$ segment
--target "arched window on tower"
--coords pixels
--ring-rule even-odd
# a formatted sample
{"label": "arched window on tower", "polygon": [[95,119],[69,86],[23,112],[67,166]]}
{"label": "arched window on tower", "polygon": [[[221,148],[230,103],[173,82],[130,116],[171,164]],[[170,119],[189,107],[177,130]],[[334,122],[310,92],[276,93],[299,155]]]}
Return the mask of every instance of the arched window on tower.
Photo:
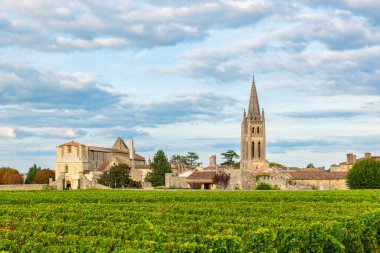
{"label": "arched window on tower", "polygon": [[260,129],[261,128],[257,127],[257,133],[260,133]]}
{"label": "arched window on tower", "polygon": [[255,149],[255,144],[256,143],[252,142],[251,149],[251,159],[254,159]]}
{"label": "arched window on tower", "polygon": [[252,130],[252,134],[256,133],[255,132],[255,127],[253,127]]}
{"label": "arched window on tower", "polygon": [[259,142],[258,145],[258,158],[261,158],[261,142]]}

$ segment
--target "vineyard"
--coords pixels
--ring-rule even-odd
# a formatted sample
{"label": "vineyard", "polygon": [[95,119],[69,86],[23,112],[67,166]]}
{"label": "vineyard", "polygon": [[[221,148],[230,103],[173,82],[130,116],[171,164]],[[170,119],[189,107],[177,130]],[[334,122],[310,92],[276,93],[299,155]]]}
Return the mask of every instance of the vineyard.
{"label": "vineyard", "polygon": [[264,191],[166,191],[81,190],[77,191],[54,191],[0,192],[0,251],[17,252],[378,252],[380,245],[380,191],[310,191],[306,192]]}

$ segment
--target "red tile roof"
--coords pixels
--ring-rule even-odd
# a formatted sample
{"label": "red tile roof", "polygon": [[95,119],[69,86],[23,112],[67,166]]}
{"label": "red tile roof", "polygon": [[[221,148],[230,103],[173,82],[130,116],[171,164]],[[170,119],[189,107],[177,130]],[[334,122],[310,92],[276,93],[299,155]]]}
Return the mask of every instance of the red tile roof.
{"label": "red tile roof", "polygon": [[284,173],[288,175],[289,175],[291,179],[296,180],[331,180],[346,179],[347,172],[314,172],[306,171],[303,171],[299,172],[290,172]]}
{"label": "red tile roof", "polygon": [[189,177],[188,176],[186,182],[189,183],[213,183],[216,175],[216,171],[195,171],[197,172],[193,172]]}

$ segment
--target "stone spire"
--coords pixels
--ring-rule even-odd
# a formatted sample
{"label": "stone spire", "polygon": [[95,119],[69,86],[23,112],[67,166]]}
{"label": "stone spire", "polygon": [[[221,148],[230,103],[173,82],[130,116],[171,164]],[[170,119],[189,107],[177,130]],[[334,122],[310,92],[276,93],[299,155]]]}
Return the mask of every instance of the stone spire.
{"label": "stone spire", "polygon": [[251,91],[249,106],[248,113],[249,116],[260,116],[260,109],[259,104],[256,87],[255,84],[254,75],[253,77]]}

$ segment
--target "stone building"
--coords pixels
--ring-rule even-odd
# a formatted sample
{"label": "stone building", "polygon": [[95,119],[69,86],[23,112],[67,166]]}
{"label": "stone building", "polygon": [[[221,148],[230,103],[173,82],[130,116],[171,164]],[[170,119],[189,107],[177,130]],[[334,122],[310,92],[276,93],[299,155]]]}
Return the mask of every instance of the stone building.
{"label": "stone building", "polygon": [[268,169],[269,165],[268,161],[266,159],[266,142],[265,119],[264,110],[260,111],[260,109],[258,97],[254,78],[253,77],[252,84],[249,105],[248,110],[248,114],[244,109],[243,120],[241,126],[241,160],[240,165],[241,169],[245,170],[254,171],[264,170]]}
{"label": "stone building", "polygon": [[357,156],[352,153],[347,154],[347,160],[338,164],[334,164],[330,166],[330,171],[333,172],[346,172],[350,170],[357,161],[360,161],[366,158],[372,158],[377,160],[380,161],[380,156],[372,156],[372,154],[368,152],[363,154],[365,155],[361,158],[357,158]]}
{"label": "stone building", "polygon": [[94,188],[97,180],[103,172],[108,170],[114,165],[124,163],[131,166],[131,178],[136,181],[143,181],[146,174],[150,171],[149,166],[146,166],[145,158],[135,153],[133,140],[130,141],[130,148],[128,148],[124,141],[118,136],[112,148],[89,146],[73,141],[63,144],[57,147],[56,160],[56,183],[57,189],[69,188],[73,189]]}

